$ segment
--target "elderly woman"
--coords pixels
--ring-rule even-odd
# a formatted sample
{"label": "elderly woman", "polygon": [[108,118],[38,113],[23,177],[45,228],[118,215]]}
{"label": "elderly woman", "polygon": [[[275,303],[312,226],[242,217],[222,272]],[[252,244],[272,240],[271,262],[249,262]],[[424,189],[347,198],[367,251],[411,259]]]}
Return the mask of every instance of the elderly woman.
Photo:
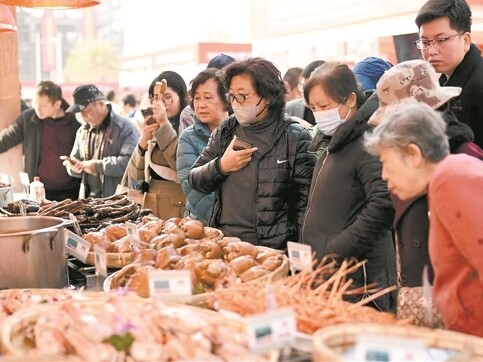
{"label": "elderly woman", "polygon": [[[347,65],[337,62],[327,62],[316,69],[307,82],[304,89],[305,100],[314,113],[316,124],[320,132],[325,135],[325,155],[319,159],[315,168],[302,233],[302,243],[311,245],[319,260],[330,254],[338,254],[339,260],[355,258],[360,261],[367,260],[367,264],[351,276],[353,280],[353,287],[362,287],[374,283],[381,288],[396,284],[395,255],[391,233],[391,228],[394,212],[386,185],[381,178],[381,165],[379,161],[364,150],[362,143],[363,134],[368,128],[367,120],[377,108],[377,102],[368,101],[359,86],[353,73]],[[373,306],[385,311],[393,311],[395,307],[395,295],[387,294],[375,300]],[[353,302],[360,300],[364,295],[356,295],[346,299]]]}
{"label": "elderly woman", "polygon": [[285,86],[279,70],[270,62],[261,58],[249,58],[242,61],[236,61],[223,69],[222,78],[228,91],[227,98],[232,105],[234,114],[224,122],[214,131],[208,144],[189,172],[189,181],[193,189],[206,193],[216,191],[216,199],[210,225],[220,229],[227,236],[233,236],[252,243],[284,250],[287,241],[297,241],[306,204],[315,160],[315,156],[306,152],[311,140],[307,130],[284,114],[285,98]]}
{"label": "elderly woman", "polygon": [[375,128],[374,132],[365,136],[365,145],[370,152],[379,157],[383,165],[383,179],[387,181],[389,189],[402,200],[413,198],[427,193],[430,213],[429,250],[435,273],[433,295],[433,300],[443,317],[446,328],[483,337],[483,309],[480,304],[483,299],[483,267],[482,250],[483,230],[481,222],[483,211],[483,163],[476,158],[465,154],[449,155],[449,144],[445,131],[446,125],[441,115],[424,103],[405,106],[386,118]]}
{"label": "elderly woman", "polygon": [[228,115],[229,104],[224,95],[224,87],[217,73],[217,69],[209,68],[199,73],[192,81],[189,93],[191,97],[191,106],[195,113],[195,124],[190,126],[180,135],[178,144],[177,155],[177,169],[179,177],[186,199],[186,208],[185,215],[202,221],[207,226],[214,201],[215,193],[202,193],[192,189],[188,181],[188,174],[192,166],[207,144],[211,134]]}
{"label": "elderly woman", "polygon": [[[184,212],[185,198],[178,177],[176,167],[176,153],[178,142],[178,132],[180,125],[180,112],[188,103],[187,87],[183,79],[178,73],[171,71],[165,71],[153,79],[149,87],[149,95],[152,114],[146,116],[142,126],[141,136],[129,162],[127,171],[130,177],[143,183],[143,191],[149,191],[143,206],[152,209],[153,213],[159,217],[164,219],[172,217],[182,217]],[[164,78],[167,82],[167,88],[158,100],[158,94],[154,95],[156,82],[161,82]]]}

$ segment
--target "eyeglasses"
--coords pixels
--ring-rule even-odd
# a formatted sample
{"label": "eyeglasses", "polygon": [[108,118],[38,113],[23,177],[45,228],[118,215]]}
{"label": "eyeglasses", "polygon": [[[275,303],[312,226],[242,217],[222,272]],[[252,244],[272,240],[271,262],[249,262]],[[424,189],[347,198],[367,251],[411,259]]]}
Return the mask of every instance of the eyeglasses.
{"label": "eyeglasses", "polygon": [[235,100],[240,104],[243,104],[246,100],[248,98],[256,94],[257,93],[249,94],[236,94],[226,93],[226,95],[225,95],[227,100],[230,104],[234,102],[232,101]]}
{"label": "eyeglasses", "polygon": [[430,45],[433,45],[433,47],[438,47],[444,44],[448,41],[458,36],[464,35],[462,34],[464,33],[459,33],[452,36],[425,40],[420,39],[415,41],[415,43],[418,49],[426,49],[430,47]]}

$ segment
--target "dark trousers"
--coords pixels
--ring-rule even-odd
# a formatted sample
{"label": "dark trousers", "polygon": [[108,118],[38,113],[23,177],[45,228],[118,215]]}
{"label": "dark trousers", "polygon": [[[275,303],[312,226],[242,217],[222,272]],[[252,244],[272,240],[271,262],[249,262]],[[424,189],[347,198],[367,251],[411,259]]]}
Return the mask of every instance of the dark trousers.
{"label": "dark trousers", "polygon": [[46,199],[52,201],[62,201],[66,199],[77,200],[79,197],[79,187],[76,187],[78,188],[67,190],[46,190]]}

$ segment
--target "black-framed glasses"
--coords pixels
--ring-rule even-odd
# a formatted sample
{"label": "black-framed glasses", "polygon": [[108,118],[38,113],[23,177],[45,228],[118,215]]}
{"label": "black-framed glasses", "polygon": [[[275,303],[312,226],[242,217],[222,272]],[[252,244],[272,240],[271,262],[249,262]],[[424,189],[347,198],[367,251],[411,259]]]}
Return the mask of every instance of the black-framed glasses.
{"label": "black-framed glasses", "polygon": [[233,100],[236,100],[239,104],[243,104],[246,100],[248,98],[256,94],[257,93],[247,94],[236,94],[226,93],[226,95],[225,95],[227,100],[230,104],[233,103]]}
{"label": "black-framed glasses", "polygon": [[447,37],[442,37],[431,39],[420,39],[415,41],[415,43],[418,49],[423,50],[421,49],[426,49],[430,47],[430,45],[433,45],[433,47],[438,47],[442,45],[455,37],[463,35],[463,33],[457,33],[457,34]]}

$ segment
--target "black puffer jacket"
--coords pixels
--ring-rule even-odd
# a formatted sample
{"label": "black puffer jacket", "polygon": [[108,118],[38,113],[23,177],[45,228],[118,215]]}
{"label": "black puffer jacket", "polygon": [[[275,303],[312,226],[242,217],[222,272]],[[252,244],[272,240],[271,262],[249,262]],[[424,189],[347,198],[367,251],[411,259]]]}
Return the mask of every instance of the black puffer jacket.
{"label": "black puffer jacket", "polygon": [[[300,225],[305,211],[312,174],[316,160],[315,155],[307,152],[311,139],[309,133],[302,126],[285,115],[281,120],[272,138],[274,143],[265,154],[259,159],[257,193],[256,228],[260,245],[278,249],[285,249],[287,240],[295,241],[299,240]],[[189,174],[189,182],[193,188],[201,192],[207,193],[215,191],[217,195],[210,223],[212,227],[217,227],[221,212],[221,201],[224,196],[221,191],[221,185],[227,176],[221,172],[219,165],[220,159],[232,140],[237,122],[235,117],[231,116],[215,130],[208,144],[193,166]],[[284,163],[276,163],[282,157],[289,161]]]}
{"label": "black puffer jacket", "polygon": [[[391,226],[394,216],[394,212],[386,184],[381,177],[382,167],[377,158],[368,154],[363,147],[362,138],[364,132],[369,128],[367,121],[378,105],[377,98],[371,97],[352,118],[341,124],[327,146],[328,154],[320,158],[315,168],[302,233],[302,243],[311,245],[319,260],[329,254],[337,254],[341,259],[354,257],[361,261],[367,259],[366,280],[362,269],[352,276],[355,286],[361,286],[367,283],[377,282],[380,287],[396,284],[395,252],[391,232]],[[394,307],[394,301],[387,296],[377,301],[380,309],[389,310]]]}
{"label": "black puffer jacket", "polygon": [[474,133],[474,142],[483,149],[483,60],[481,55],[481,51],[475,44],[471,44],[470,49],[465,56],[463,60],[454,71],[449,79],[443,73],[438,80],[441,86],[455,86],[462,87],[462,91],[460,95],[454,98],[449,101],[449,108],[445,103],[440,110],[449,110],[453,112],[459,121],[464,123],[470,126]]}

